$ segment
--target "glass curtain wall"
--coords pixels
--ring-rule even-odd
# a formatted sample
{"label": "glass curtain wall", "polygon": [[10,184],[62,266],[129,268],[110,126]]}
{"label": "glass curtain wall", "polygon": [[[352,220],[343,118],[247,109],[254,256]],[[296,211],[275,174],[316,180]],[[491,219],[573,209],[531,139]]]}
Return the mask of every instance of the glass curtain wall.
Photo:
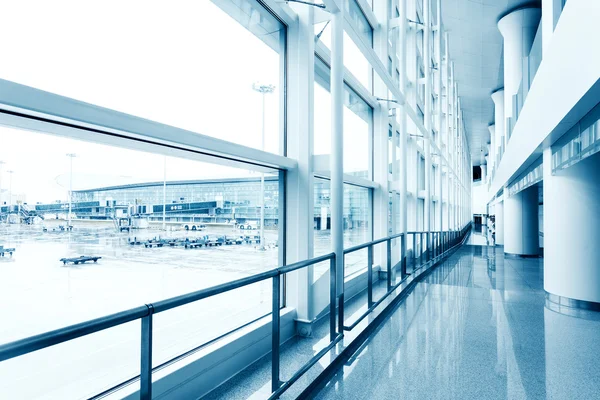
{"label": "glass curtain wall", "polygon": [[[283,173],[253,160],[213,157],[202,153],[203,148],[184,149],[128,139],[105,133],[108,129],[66,128],[51,122],[34,132],[0,125],[2,168],[11,171],[10,184],[0,182],[1,201],[0,245],[17,248],[14,257],[0,268],[0,303],[0,317],[4,321],[0,344],[224,283],[278,267],[284,258],[280,229],[283,222]],[[179,127],[222,144],[283,154],[286,26],[254,0],[181,1],[176,4],[140,1],[85,2],[62,0],[50,3],[37,1],[34,13],[29,4],[7,3],[0,33],[13,39],[4,43],[0,79],[37,89],[40,96],[61,95],[69,106],[61,116],[76,126],[86,110],[101,111],[108,121],[127,118],[132,126],[158,126],[166,132]],[[0,363],[0,398],[89,398],[139,374],[139,321],[134,322]],[[272,283],[268,280],[154,316],[153,362],[154,367],[218,338],[271,312]],[[81,255],[99,257],[96,263],[72,263]]]}
{"label": "glass curtain wall", "polygon": [[[297,10],[308,5],[273,2],[270,10],[257,0],[180,1],[175,4],[134,0],[124,3],[113,0],[104,3],[63,0],[38,3],[34,14],[28,5],[14,2],[4,8],[0,32],[11,39],[3,44],[3,61],[0,65],[0,87],[10,82],[31,94],[28,113],[42,105],[62,106],[54,115],[75,124],[69,130],[51,122],[26,130],[15,130],[0,108],[2,144],[0,148],[0,244],[18,248],[16,257],[1,267],[0,300],[12,306],[0,311],[7,328],[0,333],[0,343],[260,272],[284,264],[286,246],[299,246],[289,262],[331,252],[331,199],[329,161],[332,151],[343,151],[343,239],[345,248],[371,241],[375,234],[401,232],[401,216],[407,215],[407,231],[424,230],[426,202],[432,201],[431,218],[441,206],[445,225],[458,226],[455,215],[456,182],[467,175],[457,159],[468,165],[469,155],[460,154],[464,133],[451,116],[460,115],[453,72],[443,60],[425,60],[425,38],[435,32],[424,12],[424,0],[406,0],[405,11],[398,0],[345,0],[344,32],[343,149],[331,149],[331,102],[330,87],[331,25],[324,13],[314,12],[317,23],[307,31],[297,22],[308,17]],[[8,389],[0,388],[0,398],[35,398],[47,393],[88,398],[138,374],[139,330],[138,322],[0,364],[0,376],[7,376]],[[269,313],[272,290],[268,282],[156,316],[154,348],[156,365],[220,337]],[[441,137],[438,164],[426,175],[425,142],[433,135],[424,125],[443,111],[448,129],[437,128]],[[345,277],[350,280],[366,271],[367,249],[346,256]],[[444,81],[437,98],[425,96],[427,70],[435,64]],[[311,45],[315,43],[314,82],[296,56]],[[84,254],[102,256],[96,265],[65,266],[58,260]],[[296,159],[286,159],[286,143],[299,143],[307,137],[313,148],[300,151]],[[293,189],[285,171],[298,172],[307,165],[315,167]],[[307,293],[287,293],[304,285],[290,285],[283,297],[300,302]],[[50,313],[22,293],[42,293]],[[101,114],[103,123],[80,126],[89,114]],[[296,226],[299,233],[313,228],[314,240],[297,240]],[[324,278],[329,264],[315,266],[313,279]],[[386,264],[382,244],[375,250],[375,263]],[[308,197],[308,210],[285,216],[284,210],[304,206]],[[409,239],[406,243],[410,254],[423,249]],[[71,387],[73,375],[91,384]],[[5,108],[10,96],[0,92],[0,107]],[[289,105],[310,104],[306,113]],[[425,187],[439,200],[424,199]],[[96,372],[81,365],[96,365]],[[113,127],[114,120],[127,123]],[[89,350],[104,348],[106,354]]]}
{"label": "glass curtain wall", "polygon": [[[26,2],[12,2],[3,9],[3,14],[28,17],[6,18],[0,29],[4,37],[19,38],[4,43],[0,78],[71,98],[231,142],[261,149],[282,155],[281,127],[283,123],[283,59],[285,47],[285,26],[254,0],[179,1],[176,5],[152,1],[135,0],[127,1],[82,2],[74,0],[60,0],[51,2],[38,2],[34,13]],[[264,111],[265,115],[264,141],[262,137],[262,115]]]}

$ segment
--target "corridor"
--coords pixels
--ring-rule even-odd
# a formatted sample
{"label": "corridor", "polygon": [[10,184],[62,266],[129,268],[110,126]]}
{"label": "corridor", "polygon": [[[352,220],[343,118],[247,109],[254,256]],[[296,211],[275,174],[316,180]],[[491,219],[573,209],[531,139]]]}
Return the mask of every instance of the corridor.
{"label": "corridor", "polygon": [[370,340],[322,390],[317,398],[330,399],[388,399],[399,398],[422,399],[588,399],[597,398],[600,391],[600,364],[596,361],[600,350],[600,314],[577,310],[574,316],[554,311],[553,303],[547,303],[543,286],[543,259],[521,259],[505,258],[502,247],[465,245],[423,280]]}

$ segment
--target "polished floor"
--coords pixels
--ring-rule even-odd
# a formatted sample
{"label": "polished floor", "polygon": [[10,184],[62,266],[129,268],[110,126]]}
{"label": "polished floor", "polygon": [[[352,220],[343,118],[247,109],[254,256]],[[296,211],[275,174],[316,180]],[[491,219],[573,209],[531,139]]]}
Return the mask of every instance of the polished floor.
{"label": "polished floor", "polygon": [[502,247],[465,245],[424,279],[364,347],[316,396],[321,399],[516,399],[600,399],[600,313],[580,312],[577,317],[555,312],[546,302],[543,287],[543,259],[505,259]]}

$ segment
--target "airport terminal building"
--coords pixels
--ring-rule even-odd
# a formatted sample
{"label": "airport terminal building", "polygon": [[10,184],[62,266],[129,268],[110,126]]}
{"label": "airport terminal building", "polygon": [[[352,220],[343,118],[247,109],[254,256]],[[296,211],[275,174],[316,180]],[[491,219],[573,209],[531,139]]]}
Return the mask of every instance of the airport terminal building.
{"label": "airport terminal building", "polygon": [[[163,206],[164,199],[166,206],[166,221],[171,222],[191,222],[226,223],[234,220],[241,223],[260,221],[260,178],[233,178],[139,183],[127,185],[113,186],[73,191],[73,211],[78,218],[95,219],[108,219],[113,218],[117,209],[126,209],[155,221],[162,220]],[[344,219],[346,228],[359,227],[369,227],[370,214],[366,212],[370,200],[368,191],[349,185],[345,185],[344,196]],[[330,228],[330,194],[329,181],[322,179],[315,179],[314,210],[314,224],[316,229],[325,230]],[[280,184],[278,177],[266,176],[265,181],[264,203],[265,207],[265,227],[278,225]],[[48,212],[52,210],[66,211],[67,204],[35,205],[36,210]]]}

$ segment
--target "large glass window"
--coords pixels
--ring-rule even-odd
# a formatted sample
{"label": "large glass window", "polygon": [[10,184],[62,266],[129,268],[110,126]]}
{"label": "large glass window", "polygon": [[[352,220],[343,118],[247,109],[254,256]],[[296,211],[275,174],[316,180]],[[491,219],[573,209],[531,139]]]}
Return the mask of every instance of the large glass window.
{"label": "large glass window", "polygon": [[[372,67],[362,53],[359,48],[344,30],[343,37],[343,44],[344,48],[343,55],[345,67],[356,77],[363,86],[369,90],[371,89],[372,75]],[[353,24],[354,29],[364,44],[372,48],[373,36],[373,30],[367,19],[358,5],[355,0],[345,0],[346,11]],[[319,39],[327,48],[331,49],[331,29],[328,22],[323,22],[314,25],[315,35],[318,35]]]}
{"label": "large glass window", "polygon": [[[344,94],[344,109],[343,113],[344,123],[344,173],[371,179],[370,159],[372,131],[372,108],[346,84]],[[331,155],[331,96],[329,90],[329,69],[318,59],[315,64],[315,86],[314,95],[315,99],[314,112],[314,140],[313,149],[315,155]]]}
{"label": "large glass window", "polygon": [[4,41],[0,66],[0,78],[217,138],[259,149],[263,147],[263,116],[264,112],[264,150],[276,153],[281,153],[283,115],[285,26],[256,2],[248,0],[183,0],[173,4],[157,1],[132,0],[128,1],[94,1],[58,0],[50,2],[36,2],[34,13],[29,2],[10,2],[4,5],[0,36],[12,39]]}
{"label": "large glass window", "polygon": [[[280,211],[279,171],[226,166],[224,160],[215,160],[218,164],[83,141],[52,135],[0,127],[2,142],[0,157],[12,174],[1,182],[3,204],[0,210],[0,245],[17,249],[12,258],[3,258],[0,278],[0,318],[3,322],[0,332],[0,343],[4,343],[252,275],[281,265],[279,239]],[[0,398],[36,398],[68,388],[68,398],[89,397],[139,374],[139,357],[130,349],[139,349],[139,321],[102,332],[49,349],[0,363]],[[271,281],[265,281],[154,316],[154,363],[158,365],[269,313],[271,309]],[[82,255],[100,257],[97,263],[73,264],[60,259],[74,259]],[[78,384],[71,385],[74,375]]]}
{"label": "large glass window", "polygon": [[420,154],[419,153],[417,157],[418,163],[417,167],[418,175],[418,191],[425,190],[425,158]]}
{"label": "large glass window", "polygon": [[[371,219],[371,199],[370,189],[344,183],[344,205],[343,220],[344,232],[344,248],[350,247],[370,241],[372,236]],[[331,204],[329,180],[315,177],[314,190],[314,256],[325,254],[331,251]],[[345,271],[346,277],[366,267],[367,252],[359,251],[346,256]],[[327,271],[330,264],[324,263],[315,267],[315,279]]]}

